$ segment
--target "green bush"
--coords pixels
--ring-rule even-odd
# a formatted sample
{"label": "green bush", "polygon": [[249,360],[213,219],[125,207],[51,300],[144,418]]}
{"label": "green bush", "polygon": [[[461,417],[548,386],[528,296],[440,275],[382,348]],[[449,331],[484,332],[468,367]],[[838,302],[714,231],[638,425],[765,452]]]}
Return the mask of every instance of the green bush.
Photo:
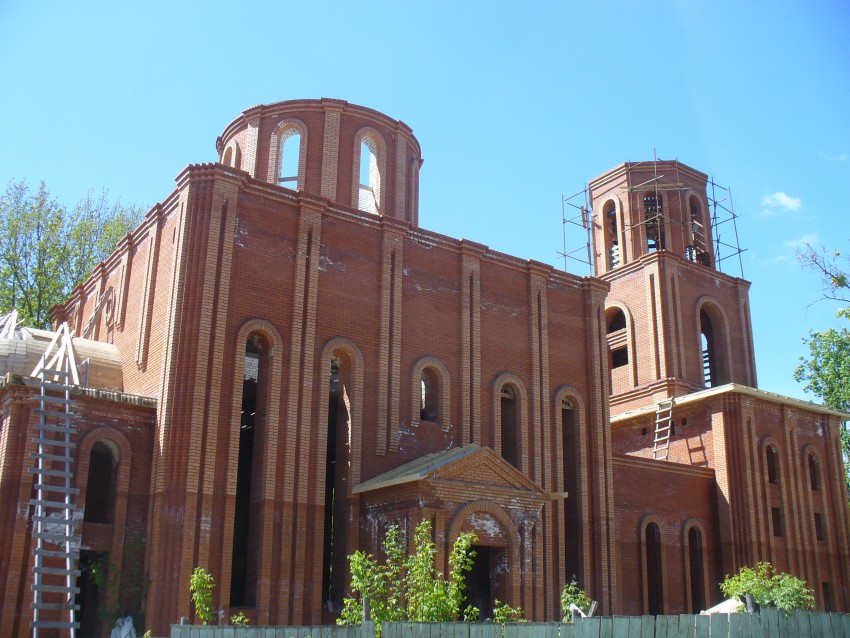
{"label": "green bush", "polygon": [[815,605],[813,593],[805,581],[786,573],[777,573],[773,565],[767,562],[760,562],[754,567],[745,566],[734,576],[727,575],[719,587],[725,596],[738,599],[743,605],[747,594],[752,595],[755,603],[761,606],[775,607],[784,610],[787,615],[797,609],[813,609]]}
{"label": "green bush", "polygon": [[562,589],[560,601],[563,618],[562,622],[573,622],[573,613],[570,609],[570,605],[574,604],[586,614],[589,610],[592,603],[591,599],[587,595],[580,587],[574,579]]}
{"label": "green bush", "polygon": [[384,540],[385,559],[382,564],[370,554],[358,551],[349,556],[352,596],[345,599],[341,615],[337,622],[341,625],[354,625],[362,622],[364,598],[370,599],[370,616],[380,632],[380,623],[387,621],[446,622],[477,617],[477,610],[470,606],[461,612],[466,584],[465,579],[476,553],[470,547],[477,538],[473,532],[461,534],[454,544],[449,557],[450,572],[448,579],[436,569],[436,546],[431,539],[431,521],[422,521],[416,528],[414,534],[414,552],[406,556],[404,535],[398,526],[390,526]]}
{"label": "green bush", "polygon": [[514,608],[506,603],[502,603],[496,598],[493,610],[493,622],[503,625],[507,623],[525,622],[524,616],[524,612],[521,607]]}
{"label": "green bush", "polygon": [[216,621],[216,611],[213,605],[213,591],[215,587],[215,583],[211,574],[205,569],[201,567],[196,567],[190,579],[190,587],[191,595],[197,617],[201,621],[203,625],[209,625]]}

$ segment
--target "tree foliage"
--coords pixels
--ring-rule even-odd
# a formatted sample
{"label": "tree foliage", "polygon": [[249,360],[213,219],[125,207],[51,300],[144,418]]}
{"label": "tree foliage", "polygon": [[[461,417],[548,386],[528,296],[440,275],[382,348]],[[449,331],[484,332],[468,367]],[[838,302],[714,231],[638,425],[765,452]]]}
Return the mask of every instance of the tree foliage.
{"label": "tree foliage", "polygon": [[736,598],[743,604],[747,594],[752,595],[755,603],[759,605],[780,608],[788,614],[797,609],[814,609],[815,601],[813,593],[805,581],[783,572],[777,573],[773,565],[767,562],[760,562],[754,567],[745,566],[734,576],[727,576],[719,586],[724,595],[730,598]]}
{"label": "tree foliage", "polygon": [[110,254],[119,240],[137,225],[143,214],[143,209],[110,201],[106,191],[95,197],[91,191],[73,207],[66,207],[51,196],[43,182],[34,190],[24,181],[10,181],[0,199],[0,315],[17,308],[21,320],[27,325],[43,328],[49,327],[49,311],[55,305],[65,300],[75,286],[85,280],[96,265]]}
{"label": "tree foliage", "polygon": [[[808,337],[802,339],[809,351],[809,357],[800,357],[801,364],[794,371],[795,380],[805,384],[804,390],[815,395],[828,407],[839,410],[850,411],[850,332],[845,326],[839,329],[831,328],[821,331],[810,331]],[[798,251],[798,259],[807,267],[818,273],[822,284],[822,298],[842,302],[850,302],[850,259],[836,250],[831,253],[824,248],[817,249],[805,244],[803,250]],[[845,480],[850,491],[850,431],[845,422],[841,427],[840,433],[845,467]],[[839,318],[850,319],[850,308],[844,308],[836,313]]]}
{"label": "tree foliage", "polygon": [[477,537],[471,532],[461,534],[455,542],[449,557],[450,572],[448,579],[436,569],[436,546],[431,537],[431,522],[426,520],[417,525],[414,534],[414,552],[407,556],[404,532],[397,526],[390,526],[384,540],[385,559],[382,564],[373,555],[358,551],[349,556],[352,596],[346,598],[338,625],[353,625],[362,622],[364,599],[370,600],[370,617],[379,626],[386,621],[446,622],[477,617],[478,610],[470,607],[460,612],[464,600],[465,578],[471,568],[475,552],[470,548]]}
{"label": "tree foliage", "polygon": [[196,567],[190,578],[190,591],[196,614],[203,625],[209,625],[216,621],[217,614],[213,602],[213,593],[215,586],[215,582],[213,576],[204,567]]}
{"label": "tree foliage", "polygon": [[570,608],[571,604],[575,604],[585,615],[589,612],[592,602],[586,592],[582,590],[577,582],[574,580],[563,587],[560,598],[561,609],[563,614],[563,622],[573,622],[573,612]]}

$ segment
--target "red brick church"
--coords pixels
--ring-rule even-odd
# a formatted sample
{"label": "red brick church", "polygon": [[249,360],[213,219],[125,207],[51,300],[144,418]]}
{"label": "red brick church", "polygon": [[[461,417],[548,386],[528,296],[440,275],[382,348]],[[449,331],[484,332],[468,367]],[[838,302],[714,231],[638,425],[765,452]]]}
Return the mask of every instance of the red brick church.
{"label": "red brick church", "polygon": [[[80,379],[40,384],[34,372],[55,333],[18,327],[0,335],[0,638],[30,636],[34,555],[42,557],[42,572],[63,559],[50,548],[52,515],[33,513],[58,501],[39,495],[59,456],[40,452],[35,423],[56,415],[38,407],[65,387],[73,413],[69,472],[68,503],[76,525],[66,548],[77,564],[99,560],[110,567],[100,589],[86,570],[75,581],[81,636],[99,632],[98,606],[114,600],[124,614],[141,608],[156,636],[192,612],[188,580],[195,566],[206,566],[216,579],[216,605],[229,614],[242,609],[259,625],[332,623],[346,593],[347,555],[360,547],[375,551],[388,524],[431,520],[443,564],[457,534],[472,529],[478,537],[471,583],[485,614],[495,598],[524,608],[532,620],[558,620],[560,588],[575,577],[607,614],[696,613],[722,600],[717,582],[740,567],[763,559],[808,581],[821,608],[850,611],[850,520],[838,428],[850,415],[757,389],[747,282],[717,270],[704,174],[679,162],[623,163],[589,183],[595,277],[582,277],[419,227],[420,145],[408,126],[371,109],[325,98],[255,106],[228,125],[216,142],[219,162],[187,166],[170,192],[52,316],[55,329],[68,322]],[[41,616],[61,623],[68,609],[53,609]],[[48,465],[33,472],[34,455]]]}

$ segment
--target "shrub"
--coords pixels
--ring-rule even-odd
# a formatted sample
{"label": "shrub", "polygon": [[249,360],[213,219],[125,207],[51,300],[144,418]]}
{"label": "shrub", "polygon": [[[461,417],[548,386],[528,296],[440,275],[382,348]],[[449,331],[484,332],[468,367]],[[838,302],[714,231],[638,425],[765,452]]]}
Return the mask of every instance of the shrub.
{"label": "shrub", "polygon": [[190,579],[190,588],[192,599],[197,617],[200,619],[203,625],[208,625],[215,622],[216,618],[216,611],[213,606],[213,592],[215,585],[212,575],[205,569],[201,567],[196,567]]}
{"label": "shrub", "polygon": [[747,594],[752,595],[755,603],[761,606],[768,606],[783,609],[787,615],[797,609],[813,609],[815,605],[813,593],[805,581],[786,573],[777,573],[773,565],[767,562],[760,562],[754,567],[745,566],[734,576],[727,576],[719,586],[724,595],[730,598],[737,598],[743,604]]}
{"label": "shrub", "polygon": [[474,555],[471,545],[478,538],[471,532],[461,534],[453,546],[449,559],[450,571],[448,580],[436,568],[436,546],[431,539],[431,521],[422,521],[416,528],[414,534],[414,552],[407,556],[405,550],[406,545],[401,528],[392,525],[388,530],[383,545],[386,557],[382,565],[372,555],[359,551],[349,556],[352,597],[346,597],[338,625],[358,625],[362,619],[364,598],[370,599],[371,620],[375,621],[379,632],[381,623],[386,621],[447,622],[477,617],[477,610],[469,606],[461,613],[464,596],[466,574],[471,568]]}
{"label": "shrub", "polygon": [[592,601],[574,579],[562,589],[560,601],[563,615],[563,622],[573,622],[573,611],[570,610],[570,605],[574,604],[585,613],[589,611]]}
{"label": "shrub", "polygon": [[502,603],[496,598],[493,610],[493,622],[503,625],[507,623],[525,622],[524,613],[521,607],[514,608],[506,603]]}

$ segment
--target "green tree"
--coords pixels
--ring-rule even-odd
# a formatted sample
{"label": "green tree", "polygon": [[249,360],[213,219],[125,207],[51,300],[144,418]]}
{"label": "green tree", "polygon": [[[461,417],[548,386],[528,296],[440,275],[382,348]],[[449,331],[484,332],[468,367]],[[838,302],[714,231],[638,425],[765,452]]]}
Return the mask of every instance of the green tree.
{"label": "green tree", "polygon": [[583,589],[582,590],[577,582],[574,580],[563,587],[560,598],[561,609],[563,614],[563,618],[562,622],[570,622],[574,621],[573,612],[570,608],[571,604],[575,604],[585,615],[589,612],[592,601]]}
{"label": "green tree", "polygon": [[65,300],[75,286],[85,280],[95,266],[112,252],[118,240],[137,225],[143,216],[143,209],[133,206],[124,206],[117,202],[111,202],[105,192],[96,197],[90,192],[71,209],[51,197],[43,181],[35,191],[24,181],[10,181],[0,199],[0,315],[17,308],[21,320],[28,326],[49,328],[49,311],[55,305]]}
{"label": "green tree", "polygon": [[213,593],[215,586],[214,578],[204,567],[196,567],[190,579],[190,591],[196,614],[203,625],[208,625],[216,622],[216,611],[213,604]]}
{"label": "green tree", "polygon": [[754,567],[745,566],[734,576],[727,576],[719,586],[724,595],[730,598],[737,598],[743,605],[747,594],[752,595],[755,603],[761,606],[775,607],[784,610],[787,615],[797,609],[813,609],[815,605],[813,593],[805,581],[783,572],[777,573],[773,565],[767,562],[760,562]]}
{"label": "green tree", "polygon": [[[338,625],[352,625],[360,623],[363,617],[364,599],[370,600],[370,617],[378,626],[387,621],[450,622],[462,617],[461,607],[464,601],[465,577],[471,568],[475,552],[470,548],[477,537],[471,532],[461,534],[454,544],[449,557],[450,573],[448,580],[436,568],[436,545],[431,539],[431,521],[422,521],[414,530],[414,552],[406,556],[404,532],[397,526],[391,526],[386,533],[383,546],[386,557],[382,564],[373,555],[358,551],[349,556],[352,597],[346,597]],[[478,611],[468,607],[463,613],[464,619]]]}
{"label": "green tree", "polygon": [[[802,340],[809,350],[808,358],[800,356],[800,365],[794,371],[795,380],[805,384],[804,390],[816,396],[828,407],[839,410],[850,411],[850,331],[843,326],[839,329],[831,328],[821,331],[810,331],[808,337]],[[850,303],[850,260],[839,251],[830,252],[823,248],[818,249],[806,244],[797,254],[798,259],[803,265],[817,273],[822,283],[821,299]],[[850,432],[845,422],[841,427],[840,435],[845,467],[845,480],[850,491]],[[842,319],[850,319],[850,307],[838,311],[837,316]]]}

